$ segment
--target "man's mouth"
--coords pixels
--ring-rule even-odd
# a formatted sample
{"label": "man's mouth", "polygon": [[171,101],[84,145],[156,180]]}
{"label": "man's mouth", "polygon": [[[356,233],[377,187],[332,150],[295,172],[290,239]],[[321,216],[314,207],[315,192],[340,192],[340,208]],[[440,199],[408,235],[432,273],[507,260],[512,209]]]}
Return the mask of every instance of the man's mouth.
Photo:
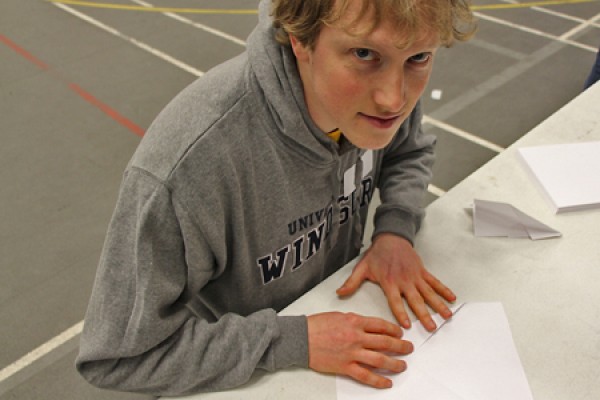
{"label": "man's mouth", "polygon": [[360,113],[370,124],[378,128],[385,129],[391,128],[395,124],[400,120],[401,116],[400,114],[389,116],[381,117],[383,116],[374,116]]}

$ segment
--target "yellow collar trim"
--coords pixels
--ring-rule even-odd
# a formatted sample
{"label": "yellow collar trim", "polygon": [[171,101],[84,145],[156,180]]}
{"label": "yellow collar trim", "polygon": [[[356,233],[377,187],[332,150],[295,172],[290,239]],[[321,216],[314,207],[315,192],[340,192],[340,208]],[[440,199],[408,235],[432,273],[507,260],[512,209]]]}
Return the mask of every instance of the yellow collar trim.
{"label": "yellow collar trim", "polygon": [[328,138],[329,137],[336,142],[340,143],[339,142],[342,134],[342,132],[337,128],[332,131],[327,133]]}

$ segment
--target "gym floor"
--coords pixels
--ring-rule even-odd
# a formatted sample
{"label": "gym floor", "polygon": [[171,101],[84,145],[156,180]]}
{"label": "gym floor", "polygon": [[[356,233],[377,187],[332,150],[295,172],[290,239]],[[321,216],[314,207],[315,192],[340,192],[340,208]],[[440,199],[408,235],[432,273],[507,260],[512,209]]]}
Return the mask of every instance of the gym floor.
{"label": "gym floor", "polygon": [[[244,50],[244,41],[256,22],[257,0],[156,0],[151,4],[138,0],[61,1],[57,0],[1,0],[0,7],[0,269],[0,365],[0,399],[133,399],[146,397],[94,389],[80,378],[73,367],[84,315],[107,225],[111,216],[124,167],[153,118],[173,96],[207,70]],[[479,32],[472,41],[440,50],[429,86],[422,97],[425,109],[424,129],[438,135],[438,157],[427,201],[428,205],[580,93],[600,45],[600,0],[515,2],[499,0],[474,0],[474,8],[479,21]]]}

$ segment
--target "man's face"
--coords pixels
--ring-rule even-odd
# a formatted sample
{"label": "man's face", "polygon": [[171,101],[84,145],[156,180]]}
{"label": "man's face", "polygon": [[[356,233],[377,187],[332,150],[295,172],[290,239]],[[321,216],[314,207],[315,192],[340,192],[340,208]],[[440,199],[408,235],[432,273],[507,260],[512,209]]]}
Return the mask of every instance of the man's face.
{"label": "man's face", "polygon": [[[313,49],[304,46],[291,36],[292,47],[296,56],[309,113],[318,127],[326,133],[338,127],[345,137],[357,147],[367,149],[380,149],[388,144],[404,120],[409,116],[426,85],[432,70],[433,57],[439,45],[438,37],[434,34],[419,33],[415,42],[406,48],[400,48],[396,45],[402,40],[402,33],[389,21],[385,21],[370,33],[352,34],[342,28],[344,22],[353,21],[353,13],[361,3],[354,2],[339,22],[333,26],[324,26]],[[357,33],[366,22],[363,18],[354,24]]]}

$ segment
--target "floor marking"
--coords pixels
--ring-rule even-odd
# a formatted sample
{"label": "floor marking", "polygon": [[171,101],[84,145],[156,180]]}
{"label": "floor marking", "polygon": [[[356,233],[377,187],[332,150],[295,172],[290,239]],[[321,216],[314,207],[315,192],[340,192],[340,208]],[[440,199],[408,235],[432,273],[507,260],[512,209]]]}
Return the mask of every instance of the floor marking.
{"label": "floor marking", "polygon": [[[576,22],[581,23],[586,21],[586,19],[581,18],[573,16],[547,8],[534,7],[533,10],[551,15],[567,20],[573,21]],[[600,28],[600,24],[599,23],[591,22],[590,26],[598,28]]]}
{"label": "floor marking", "polygon": [[254,15],[258,13],[258,9],[210,9],[188,8],[160,7],[152,7],[128,5],[107,3],[103,3],[74,0],[47,0],[54,3],[95,8],[98,8],[132,11],[155,12],[188,13],[198,14],[247,15]]}
{"label": "floor marking", "polygon": [[499,54],[512,59],[519,61],[527,55],[524,53],[507,48],[479,39],[475,36],[474,38],[470,39],[468,43],[472,46],[481,48],[494,53]]}
{"label": "floor marking", "polygon": [[475,11],[480,10],[494,10],[507,9],[528,8],[545,6],[558,5],[563,5],[595,2],[599,0],[548,0],[546,1],[541,1],[518,3],[495,4],[487,5],[474,5],[470,8]]}
{"label": "floor marking", "polygon": [[[543,6],[531,6],[532,10],[533,10],[555,16],[563,19],[581,23],[582,22],[586,22],[587,20],[548,8],[544,8]],[[524,3],[520,3],[515,0],[502,0],[511,4],[526,4]],[[592,23],[591,26],[600,27],[600,24]],[[554,5],[560,5],[558,4],[551,4]],[[550,5],[549,3],[544,5]]]}
{"label": "floor marking", "polygon": [[30,352],[16,361],[1,370],[0,371],[0,382],[4,381],[52,351],[76,336],[81,333],[83,326],[83,321],[81,321],[70,328]]}
{"label": "floor marking", "polygon": [[37,58],[27,51],[19,46],[3,35],[0,34],[0,42],[2,42],[14,51],[43,70],[48,70],[51,68],[42,61]]}
{"label": "floor marking", "polygon": [[464,111],[485,96],[535,67],[540,63],[544,62],[548,58],[564,48],[564,44],[557,41],[552,42],[521,59],[520,62],[513,65],[484,81],[466,90],[454,99],[440,107],[431,113],[433,117],[439,120],[447,120],[454,115]]}
{"label": "floor marking", "polygon": [[0,42],[4,43],[18,54],[44,71],[46,71],[69,87],[69,89],[78,95],[83,99],[129,130],[133,133],[141,137],[145,133],[144,129],[122,115],[117,111],[101,101],[78,85],[69,81],[57,72],[52,70],[49,65],[45,63],[3,35],[0,35]]}
{"label": "floor marking", "polygon": [[479,18],[485,20],[510,27],[511,28],[535,35],[553,40],[581,48],[588,51],[597,52],[597,48],[577,42],[572,40],[566,39],[562,39],[559,37],[539,30],[518,24],[495,17],[494,17],[476,12],[474,14]]}
{"label": "floor marking", "polygon": [[566,32],[559,37],[561,40],[565,40],[585,29],[586,29],[595,22],[595,21],[600,19],[600,13],[590,19],[583,22],[581,24]]}
{"label": "floor marking", "polygon": [[498,153],[502,152],[504,148],[478,136],[472,134],[451,125],[439,120],[433,118],[426,115],[424,115],[422,119],[423,123],[432,125],[442,129],[455,135],[486,148]]}
{"label": "floor marking", "polygon": [[[224,32],[210,27],[206,25],[195,22],[189,19],[173,13],[171,12],[163,12],[162,14],[178,21],[189,25],[230,41],[244,47],[246,46],[246,42],[234,36],[228,34]],[[149,3],[139,0],[130,0],[145,7],[154,8],[155,6]]]}
{"label": "floor marking", "polygon": [[[47,0],[51,2],[78,6],[109,9],[130,11],[159,12],[207,14],[238,15],[246,15],[257,14],[257,9],[212,9],[190,8],[158,7],[149,7],[97,2],[78,0]],[[561,5],[595,2],[599,0],[549,0],[545,1],[540,1],[520,3],[507,3],[484,5],[474,5],[470,8],[475,11],[480,10],[500,10],[507,9],[528,8],[544,6]]]}
{"label": "floor marking", "polygon": [[81,88],[80,86],[74,83],[70,83],[68,87],[89,103],[99,109],[108,116],[122,125],[138,136],[143,137],[146,131],[110,107],[99,100],[94,96],[90,93]]}
{"label": "floor marking", "polygon": [[136,39],[128,36],[113,28],[66,5],[57,2],[53,2],[54,5],[75,16],[113,35],[122,39],[147,52],[196,76],[201,76],[205,73],[183,62],[178,60],[171,56]]}
{"label": "floor marking", "polygon": [[[257,9],[210,9],[188,8],[158,7],[142,2],[136,2],[141,5],[129,5],[109,3],[103,3],[78,0],[46,0],[56,5],[69,5],[98,8],[121,10],[152,12],[159,12],[188,24],[194,25],[198,28],[203,29],[219,36],[228,35],[228,39],[240,44],[241,40],[201,24],[198,24],[175,14],[189,13],[204,14],[222,14],[234,15],[257,14]],[[566,39],[561,38],[538,30],[486,15],[476,12],[484,10],[501,10],[523,8],[532,8],[544,6],[577,4],[584,3],[598,2],[600,0],[548,0],[520,3],[507,3],[484,5],[475,5],[471,7],[477,17],[508,26],[520,30],[540,36],[561,41],[565,43],[591,51],[596,51],[596,49],[590,46]]]}

